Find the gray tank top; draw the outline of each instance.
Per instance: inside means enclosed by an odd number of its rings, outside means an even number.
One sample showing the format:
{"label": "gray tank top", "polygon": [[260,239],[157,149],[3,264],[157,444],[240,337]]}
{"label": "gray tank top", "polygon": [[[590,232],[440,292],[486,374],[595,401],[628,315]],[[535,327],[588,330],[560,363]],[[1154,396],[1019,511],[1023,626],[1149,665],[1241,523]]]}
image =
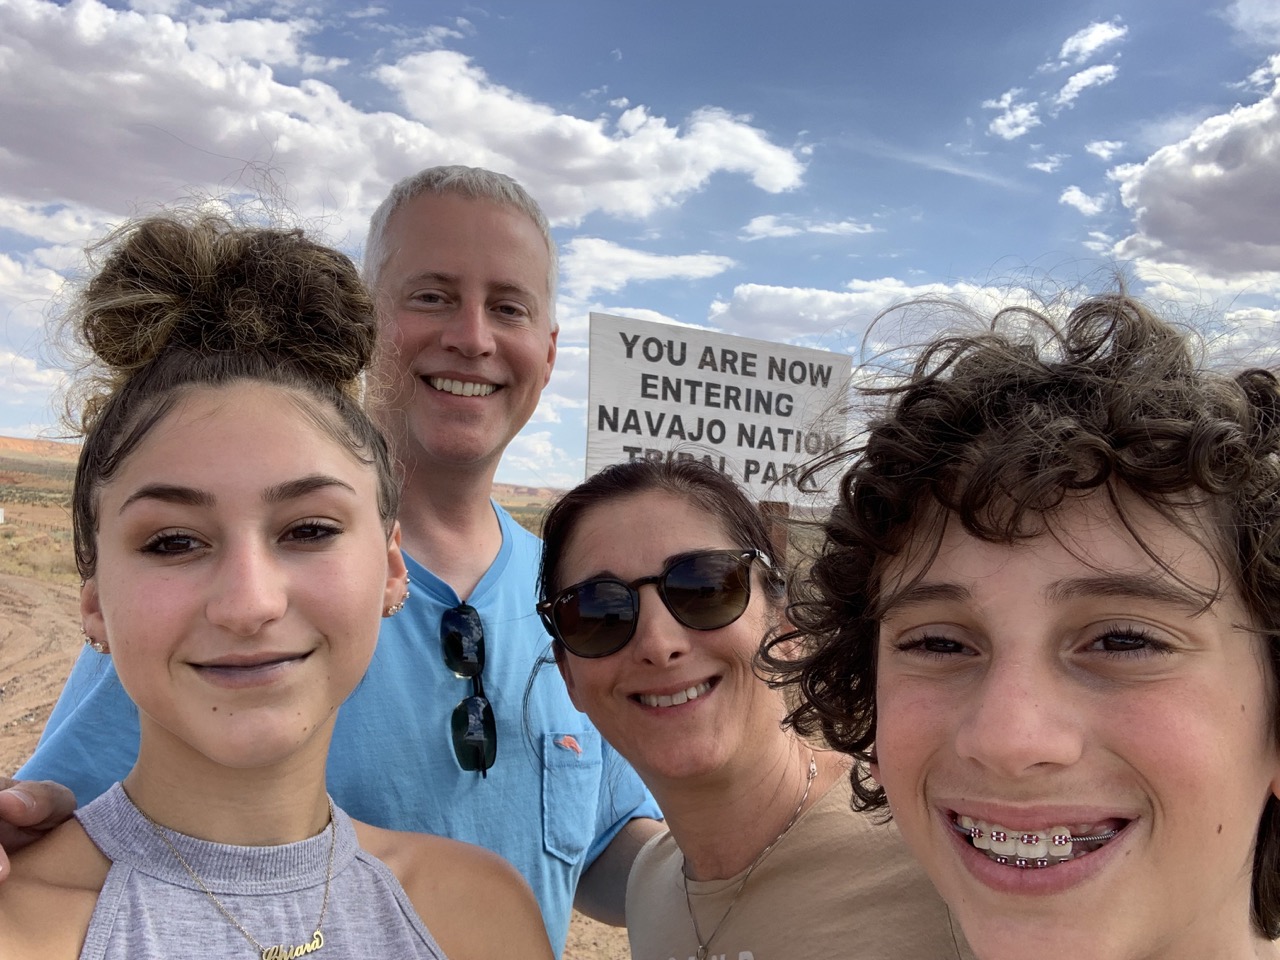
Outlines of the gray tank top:
{"label": "gray tank top", "polygon": [[[94,910],[80,957],[84,960],[166,960],[187,956],[252,960],[258,952],[213,904],[129,800],[119,784],[75,814],[94,844],[113,862]],[[232,915],[263,947],[286,945],[278,956],[289,956],[292,948],[311,943],[322,902],[331,839],[327,830],[314,838],[283,846],[247,847],[211,843],[171,832],[167,836]],[[351,958],[445,958],[388,866],[360,849],[350,817],[335,808],[336,841],[330,897],[323,925],[323,947],[314,953],[297,953],[311,960],[347,960]]]}

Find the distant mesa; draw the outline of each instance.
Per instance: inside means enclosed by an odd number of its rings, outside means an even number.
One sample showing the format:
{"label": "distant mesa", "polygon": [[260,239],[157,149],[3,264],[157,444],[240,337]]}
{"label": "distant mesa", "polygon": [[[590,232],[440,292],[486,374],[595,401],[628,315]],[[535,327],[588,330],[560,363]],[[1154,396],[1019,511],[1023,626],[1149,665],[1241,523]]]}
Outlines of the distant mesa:
{"label": "distant mesa", "polygon": [[73,463],[78,459],[80,448],[79,443],[53,441],[48,440],[4,437],[0,435],[0,455],[35,458]]}
{"label": "distant mesa", "polygon": [[[20,459],[51,461],[74,464],[79,456],[80,444],[40,439],[17,438],[0,436],[0,457]],[[556,498],[564,491],[556,488],[500,483],[494,483],[492,495],[502,503],[526,501],[546,503]]]}

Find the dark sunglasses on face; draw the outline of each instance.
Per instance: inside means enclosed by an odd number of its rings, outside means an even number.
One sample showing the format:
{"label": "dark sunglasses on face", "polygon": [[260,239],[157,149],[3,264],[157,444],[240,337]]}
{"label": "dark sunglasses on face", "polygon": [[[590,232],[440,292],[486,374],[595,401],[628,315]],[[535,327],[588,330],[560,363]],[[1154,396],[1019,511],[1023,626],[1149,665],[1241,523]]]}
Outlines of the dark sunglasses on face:
{"label": "dark sunglasses on face", "polygon": [[451,719],[451,735],[457,759],[463,770],[480,772],[487,779],[487,769],[493,766],[496,758],[496,725],[492,708],[484,693],[482,682],[482,673],[485,661],[485,642],[483,624],[476,609],[464,602],[444,613],[441,623],[441,639],[445,663],[458,677],[472,680],[472,695],[464,698],[454,709]]}
{"label": "dark sunglasses on face", "polygon": [[536,606],[549,633],[577,657],[601,658],[621,650],[634,637],[639,609],[639,586],[654,583],[665,607],[678,622],[694,630],[716,630],[735,622],[747,608],[751,595],[751,563],[758,560],[769,571],[772,565],[765,554],[756,549],[729,549],[694,552],[672,559],[661,573],[627,582],[611,577],[594,577],[570,586]]}

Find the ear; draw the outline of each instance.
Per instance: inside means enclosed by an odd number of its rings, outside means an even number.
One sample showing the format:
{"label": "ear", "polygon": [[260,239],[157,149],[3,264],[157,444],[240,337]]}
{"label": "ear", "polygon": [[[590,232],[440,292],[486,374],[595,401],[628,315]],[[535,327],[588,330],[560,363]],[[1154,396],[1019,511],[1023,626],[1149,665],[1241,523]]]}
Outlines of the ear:
{"label": "ear", "polygon": [[557,643],[553,643],[553,649],[557,667],[564,682],[571,701],[576,709],[580,712],[586,712],[579,703],[576,694],[576,686],[568,656],[562,647]]}
{"label": "ear", "polygon": [[557,354],[557,346],[559,327],[558,322],[550,331],[546,371],[544,378],[544,388],[549,382]]}
{"label": "ear", "polygon": [[395,520],[387,544],[387,578],[384,590],[382,609],[386,610],[404,599],[408,590],[408,575],[401,547],[401,530],[399,522]]}
{"label": "ear", "polygon": [[81,586],[79,604],[82,629],[87,636],[109,647],[109,640],[104,616],[102,612],[99,593],[95,576],[85,581]]}

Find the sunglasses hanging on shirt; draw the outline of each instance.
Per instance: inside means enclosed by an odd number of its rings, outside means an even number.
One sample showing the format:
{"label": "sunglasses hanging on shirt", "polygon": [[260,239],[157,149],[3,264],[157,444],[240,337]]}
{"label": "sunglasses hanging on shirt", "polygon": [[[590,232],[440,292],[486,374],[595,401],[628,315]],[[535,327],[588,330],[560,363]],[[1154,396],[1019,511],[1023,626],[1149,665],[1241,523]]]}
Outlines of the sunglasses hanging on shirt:
{"label": "sunglasses hanging on shirt", "polygon": [[472,680],[472,694],[462,699],[454,709],[451,718],[451,735],[456,757],[463,770],[480,772],[483,779],[496,760],[496,724],[492,708],[484,693],[482,675],[485,662],[485,640],[483,624],[475,608],[464,602],[444,613],[441,622],[441,640],[445,663],[458,677]]}

